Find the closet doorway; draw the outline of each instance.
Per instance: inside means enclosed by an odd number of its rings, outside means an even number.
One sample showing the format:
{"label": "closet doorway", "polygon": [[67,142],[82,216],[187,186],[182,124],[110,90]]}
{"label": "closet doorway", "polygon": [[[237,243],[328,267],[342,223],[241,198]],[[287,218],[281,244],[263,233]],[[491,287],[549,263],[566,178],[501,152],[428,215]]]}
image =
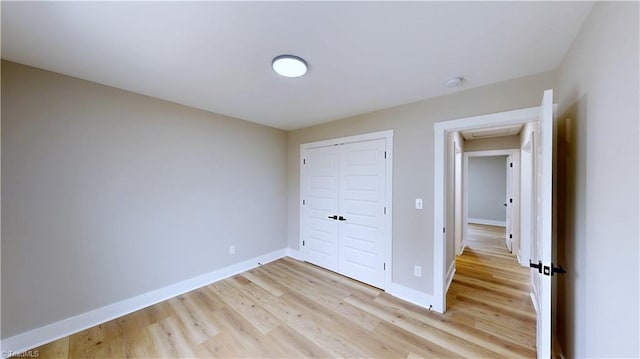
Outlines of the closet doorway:
{"label": "closet doorway", "polygon": [[301,145],[301,210],[300,217],[302,258],[308,262],[382,289],[386,288],[391,282],[391,205],[392,131],[380,132]]}

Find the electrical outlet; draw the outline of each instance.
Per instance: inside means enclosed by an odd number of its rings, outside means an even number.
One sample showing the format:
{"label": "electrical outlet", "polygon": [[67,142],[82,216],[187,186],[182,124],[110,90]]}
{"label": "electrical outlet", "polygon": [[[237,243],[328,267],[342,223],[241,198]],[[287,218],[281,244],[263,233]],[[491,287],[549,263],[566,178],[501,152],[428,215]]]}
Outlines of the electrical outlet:
{"label": "electrical outlet", "polygon": [[423,209],[423,199],[419,198],[416,198],[415,201],[415,208],[418,209]]}
{"label": "electrical outlet", "polygon": [[415,265],[414,268],[414,276],[419,277],[423,276],[422,275],[421,266]]}
{"label": "electrical outlet", "polygon": [[229,253],[230,255],[234,255],[236,251],[236,249],[235,245],[231,245],[229,248]]}

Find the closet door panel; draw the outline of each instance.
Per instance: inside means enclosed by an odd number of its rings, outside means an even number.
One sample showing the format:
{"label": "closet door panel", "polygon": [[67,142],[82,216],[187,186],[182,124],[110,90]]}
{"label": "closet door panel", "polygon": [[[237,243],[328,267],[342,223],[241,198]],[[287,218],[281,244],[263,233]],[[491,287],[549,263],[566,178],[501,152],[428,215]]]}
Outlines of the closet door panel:
{"label": "closet door panel", "polygon": [[303,231],[302,235],[304,243],[303,251],[306,261],[334,271],[338,271],[338,221],[328,218],[338,214],[339,206],[339,149],[335,147],[308,149],[304,153],[305,162],[303,168],[302,184],[305,195],[305,204],[303,208]]}
{"label": "closet door panel", "polygon": [[385,163],[385,139],[352,143],[341,146],[340,160],[339,213],[344,219],[340,224],[339,233],[338,272],[342,274],[377,287],[384,287],[384,236],[385,176],[386,172]]}

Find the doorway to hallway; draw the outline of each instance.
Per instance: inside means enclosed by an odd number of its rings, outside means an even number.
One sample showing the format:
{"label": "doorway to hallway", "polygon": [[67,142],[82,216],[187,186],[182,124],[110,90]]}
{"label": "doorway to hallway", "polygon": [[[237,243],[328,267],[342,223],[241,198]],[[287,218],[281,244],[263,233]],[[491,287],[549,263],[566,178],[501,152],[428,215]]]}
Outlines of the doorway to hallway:
{"label": "doorway to hallway", "polygon": [[464,321],[476,329],[489,334],[498,340],[508,344],[512,348],[522,351],[518,354],[523,357],[533,357],[536,351],[536,313],[530,298],[529,269],[519,265],[514,255],[508,251],[504,238],[505,228],[500,226],[469,224],[467,230],[469,237],[468,244],[456,259],[456,272],[447,294],[447,316]]}

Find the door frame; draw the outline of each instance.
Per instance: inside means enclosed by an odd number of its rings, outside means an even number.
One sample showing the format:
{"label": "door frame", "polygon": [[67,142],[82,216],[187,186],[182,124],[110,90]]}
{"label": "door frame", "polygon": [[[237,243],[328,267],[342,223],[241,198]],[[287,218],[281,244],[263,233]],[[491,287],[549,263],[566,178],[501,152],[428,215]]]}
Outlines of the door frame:
{"label": "door frame", "polygon": [[433,284],[433,310],[444,314],[446,307],[446,279],[445,274],[446,252],[445,239],[442,234],[445,227],[444,205],[445,197],[445,188],[444,177],[446,163],[445,159],[446,151],[445,147],[447,132],[462,131],[482,127],[522,124],[532,121],[537,121],[540,113],[540,106],[516,110],[470,117],[434,123],[434,196],[433,211],[434,215],[433,226],[433,236],[434,250],[433,261],[434,265]]}
{"label": "door frame", "polygon": [[453,178],[454,186],[454,212],[454,252],[456,256],[462,254],[463,246],[463,204],[463,187],[464,183],[463,178],[463,158],[464,152],[460,147],[456,147],[454,155],[454,174]]}
{"label": "door frame", "polygon": [[534,138],[536,130],[537,124],[527,122],[521,132],[521,154],[520,160],[521,164],[520,181],[520,246],[517,255],[519,262],[522,266],[529,266],[528,260],[531,258],[531,247],[534,239],[535,213],[535,185],[534,160],[535,154],[533,150],[535,142]]}
{"label": "door frame", "polygon": [[306,252],[305,248],[302,244],[304,230],[303,209],[305,197],[304,189],[305,167],[303,162],[305,150],[316,148],[334,146],[345,144],[381,139],[385,140],[386,155],[385,170],[385,205],[386,209],[384,239],[385,243],[383,247],[384,251],[383,257],[385,261],[385,271],[384,286],[383,290],[389,290],[392,283],[392,259],[393,237],[392,225],[393,211],[392,202],[393,156],[393,130],[381,131],[337,138],[306,143],[300,145],[300,156],[299,160],[300,176],[299,181],[300,185],[299,190],[299,246],[302,259],[306,260]]}
{"label": "door frame", "polygon": [[[467,226],[468,220],[468,209],[469,181],[468,179],[469,157],[482,157],[505,156],[512,156],[514,166],[512,180],[512,191],[515,203],[513,207],[514,215],[516,217],[515,226],[512,222],[512,232],[518,239],[518,247],[520,242],[520,225],[519,227],[520,208],[519,204],[520,200],[519,171],[520,173],[520,148],[515,148],[511,149],[475,151],[463,152],[463,164],[462,177],[463,181],[462,196],[462,242],[459,255],[467,245],[468,239],[468,230]],[[506,229],[506,220],[505,227]]]}

